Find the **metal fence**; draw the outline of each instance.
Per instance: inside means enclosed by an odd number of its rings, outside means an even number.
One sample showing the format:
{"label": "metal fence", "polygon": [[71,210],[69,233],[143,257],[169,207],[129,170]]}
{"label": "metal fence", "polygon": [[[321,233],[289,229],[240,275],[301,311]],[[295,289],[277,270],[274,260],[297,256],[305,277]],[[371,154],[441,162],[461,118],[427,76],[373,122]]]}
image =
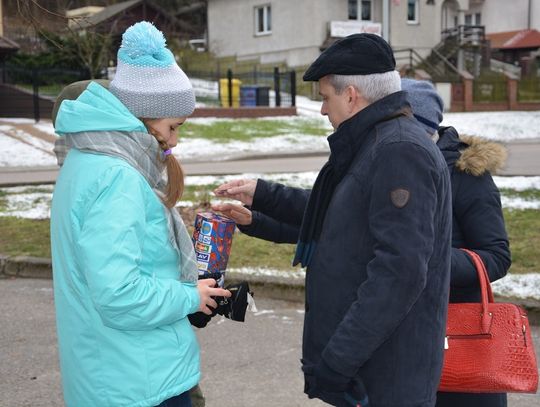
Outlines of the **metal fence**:
{"label": "metal fence", "polygon": [[272,71],[252,69],[252,71],[234,72],[230,69],[223,76],[215,72],[193,71],[186,72],[194,87],[198,103],[226,107],[253,107],[257,106],[286,107],[296,105],[296,74],[293,70],[281,71],[276,66]]}
{"label": "metal fence", "polygon": [[492,79],[475,79],[473,85],[473,101],[476,103],[506,103],[508,100],[508,91],[507,80],[504,78],[496,78]]}
{"label": "metal fence", "polygon": [[[294,71],[281,71],[276,66],[272,71],[255,69],[247,72],[235,72],[228,70],[224,77],[215,72],[187,71],[188,76],[193,84],[199,105],[205,105],[226,107],[283,106],[295,106],[296,92],[296,75]],[[26,117],[33,118],[38,121],[42,118],[50,118],[52,106],[57,96],[66,85],[76,81],[89,79],[88,72],[60,69],[27,69],[9,65],[4,63],[0,68],[0,117]]]}
{"label": "metal fence", "polygon": [[0,116],[5,117],[24,117],[33,118],[38,121],[42,118],[50,118],[52,106],[57,96],[66,85],[73,82],[81,80],[88,79],[88,72],[60,69],[30,69],[4,64],[0,66],[0,76],[1,80],[0,87]]}
{"label": "metal fence", "polygon": [[518,91],[517,100],[520,102],[540,102],[540,78],[522,78],[518,83]]}

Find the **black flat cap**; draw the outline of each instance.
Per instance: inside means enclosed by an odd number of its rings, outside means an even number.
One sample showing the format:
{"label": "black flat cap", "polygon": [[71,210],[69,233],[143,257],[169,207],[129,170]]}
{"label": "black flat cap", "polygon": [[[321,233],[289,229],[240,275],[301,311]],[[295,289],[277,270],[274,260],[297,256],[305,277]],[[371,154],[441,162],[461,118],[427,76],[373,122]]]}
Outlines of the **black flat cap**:
{"label": "black flat cap", "polygon": [[379,73],[383,73],[395,70],[395,61],[391,47],[382,37],[374,34],[364,33],[354,34],[337,41],[324,51],[312,64],[307,70],[303,77],[303,81],[316,81],[325,76],[330,74],[349,75],[366,75]]}

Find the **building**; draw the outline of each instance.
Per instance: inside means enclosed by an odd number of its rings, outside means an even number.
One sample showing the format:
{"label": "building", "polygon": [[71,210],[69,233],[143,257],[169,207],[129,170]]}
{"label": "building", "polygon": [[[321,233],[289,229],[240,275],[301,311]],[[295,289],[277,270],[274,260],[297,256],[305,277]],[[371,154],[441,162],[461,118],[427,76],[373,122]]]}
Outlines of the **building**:
{"label": "building", "polygon": [[[538,63],[540,60],[540,32],[534,29],[527,29],[525,30],[511,31],[488,34],[487,38],[489,41],[491,51],[491,55],[493,59],[505,65],[507,70],[512,72],[518,75],[522,74],[526,75],[537,74],[537,71],[540,67]],[[516,67],[511,71],[510,66]]]}
{"label": "building", "polygon": [[79,23],[84,20],[87,19],[93,15],[98,13],[102,11],[105,7],[97,6],[87,6],[79,8],[71,9],[66,11],[66,17],[68,20],[68,26],[71,28],[76,28]]}
{"label": "building", "polygon": [[[485,33],[529,29],[540,29],[540,1],[532,0],[315,0],[208,0],[208,48],[219,57],[234,57],[238,60],[257,59],[261,64],[284,63],[292,67],[306,66],[315,59],[326,46],[336,39],[355,32],[374,32],[386,38],[395,50],[412,49],[422,57],[427,57],[433,49],[453,35],[468,36],[462,27],[482,27],[478,33],[480,41],[485,41]],[[465,57],[460,54],[456,59],[456,65],[463,69]]]}

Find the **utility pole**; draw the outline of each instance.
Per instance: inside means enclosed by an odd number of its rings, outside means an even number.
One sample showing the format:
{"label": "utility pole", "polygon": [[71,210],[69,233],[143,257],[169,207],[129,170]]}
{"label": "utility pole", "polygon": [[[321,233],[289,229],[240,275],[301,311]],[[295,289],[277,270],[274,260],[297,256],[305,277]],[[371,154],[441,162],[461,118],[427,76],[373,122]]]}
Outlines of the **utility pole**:
{"label": "utility pole", "polygon": [[3,35],[3,0],[0,0],[0,37],[3,37],[4,33]]}
{"label": "utility pole", "polygon": [[527,24],[527,29],[531,29],[531,18],[532,4],[532,0],[529,0],[528,3],[528,7]]}
{"label": "utility pole", "polygon": [[390,0],[383,0],[383,4],[382,25],[382,36],[389,44],[390,42],[390,6],[389,4]]}

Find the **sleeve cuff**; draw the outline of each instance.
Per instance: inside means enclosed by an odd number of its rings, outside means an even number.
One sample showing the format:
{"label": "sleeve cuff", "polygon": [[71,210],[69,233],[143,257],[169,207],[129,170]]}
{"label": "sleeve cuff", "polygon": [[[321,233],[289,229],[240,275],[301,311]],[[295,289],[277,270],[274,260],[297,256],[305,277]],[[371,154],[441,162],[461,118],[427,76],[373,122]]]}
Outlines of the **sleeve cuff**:
{"label": "sleeve cuff", "polygon": [[265,201],[265,200],[268,195],[270,184],[266,181],[262,179],[258,179],[257,182],[253,199],[252,206],[251,206],[253,210],[264,212]]}
{"label": "sleeve cuff", "polygon": [[182,283],[182,287],[186,297],[186,303],[188,304],[187,311],[186,315],[194,313],[198,311],[200,304],[200,298],[199,293],[197,288],[197,284],[191,283]]}

